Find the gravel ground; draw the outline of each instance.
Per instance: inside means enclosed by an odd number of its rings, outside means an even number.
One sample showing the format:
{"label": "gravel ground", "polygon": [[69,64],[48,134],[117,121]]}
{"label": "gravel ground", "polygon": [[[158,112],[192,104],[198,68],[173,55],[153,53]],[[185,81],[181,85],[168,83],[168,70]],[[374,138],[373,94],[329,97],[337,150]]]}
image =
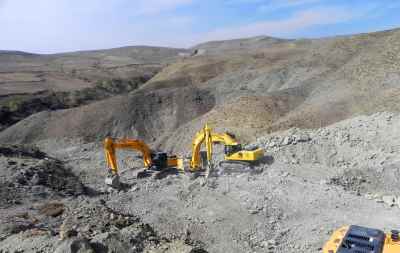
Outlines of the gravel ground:
{"label": "gravel ground", "polygon": [[[0,160],[4,168],[1,175],[2,185],[7,185],[7,190],[2,192],[2,202],[9,196],[19,196],[18,201],[1,203],[0,252],[77,252],[71,249],[78,248],[85,252],[287,252],[319,252],[333,230],[347,224],[357,224],[386,230],[395,229],[400,220],[400,192],[398,185],[400,158],[398,154],[400,115],[391,113],[379,113],[374,115],[354,118],[324,128],[313,130],[292,129],[262,137],[249,146],[259,146],[265,149],[266,157],[261,163],[242,171],[230,173],[229,167],[207,180],[201,177],[194,179],[184,174],[167,174],[160,179],[149,178],[135,179],[141,163],[136,161],[122,167],[121,179],[127,184],[126,190],[120,191],[107,188],[103,183],[105,172],[101,143],[58,142],[49,140],[37,143],[42,151],[33,157],[31,153],[25,154],[22,147],[14,146],[15,152],[3,152]],[[70,191],[47,184],[36,185],[34,180],[20,185],[14,174],[26,167],[38,172],[44,162],[55,165],[46,170],[56,178],[61,170],[80,184],[65,184]],[[119,157],[123,160],[131,154],[122,152]],[[61,176],[68,181],[68,176]]]}

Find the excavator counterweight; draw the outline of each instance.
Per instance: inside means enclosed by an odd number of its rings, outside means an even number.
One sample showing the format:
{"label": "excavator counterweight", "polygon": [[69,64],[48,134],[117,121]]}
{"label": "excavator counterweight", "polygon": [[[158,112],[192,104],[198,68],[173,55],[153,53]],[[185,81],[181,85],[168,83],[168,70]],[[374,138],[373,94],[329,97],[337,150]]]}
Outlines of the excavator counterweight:
{"label": "excavator counterweight", "polygon": [[225,160],[236,161],[247,161],[251,162],[256,161],[260,159],[264,156],[264,152],[262,149],[258,148],[259,149],[249,151],[247,150],[243,150],[230,154],[225,152]]}

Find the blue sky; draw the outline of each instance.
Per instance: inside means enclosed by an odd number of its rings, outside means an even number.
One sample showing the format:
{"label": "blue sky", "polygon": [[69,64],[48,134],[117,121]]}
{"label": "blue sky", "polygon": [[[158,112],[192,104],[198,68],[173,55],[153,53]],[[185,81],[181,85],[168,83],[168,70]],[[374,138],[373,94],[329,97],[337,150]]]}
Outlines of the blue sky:
{"label": "blue sky", "polygon": [[67,0],[0,0],[0,50],[19,50],[40,53],[48,53],[117,47],[131,45],[147,45],[181,47],[189,47],[204,41],[227,39],[265,35],[287,38],[321,37],[375,31],[400,27],[400,0],[233,0]]}

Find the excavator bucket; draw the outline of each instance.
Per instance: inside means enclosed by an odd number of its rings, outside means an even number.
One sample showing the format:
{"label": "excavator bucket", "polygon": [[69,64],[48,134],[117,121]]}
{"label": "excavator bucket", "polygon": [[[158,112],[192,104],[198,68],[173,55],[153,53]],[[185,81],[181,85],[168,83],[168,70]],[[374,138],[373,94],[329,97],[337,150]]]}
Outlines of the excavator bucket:
{"label": "excavator bucket", "polygon": [[119,189],[121,185],[120,183],[119,176],[117,175],[111,175],[107,177],[106,176],[105,183],[105,184],[113,188]]}

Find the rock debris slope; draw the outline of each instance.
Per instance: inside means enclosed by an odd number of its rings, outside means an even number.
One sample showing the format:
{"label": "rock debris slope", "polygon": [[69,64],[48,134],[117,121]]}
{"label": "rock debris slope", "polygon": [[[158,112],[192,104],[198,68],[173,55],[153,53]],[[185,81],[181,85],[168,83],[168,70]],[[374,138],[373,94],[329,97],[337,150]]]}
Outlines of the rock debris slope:
{"label": "rock debris slope", "polygon": [[[135,179],[140,163],[133,167],[123,167],[120,178],[129,186],[125,191],[109,190],[102,183],[106,171],[100,143],[85,144],[73,142],[61,144],[50,140],[39,142],[41,149],[47,152],[46,157],[53,157],[63,163],[64,168],[70,168],[71,175],[77,175],[85,186],[86,192],[77,191],[78,197],[63,195],[54,195],[54,200],[40,198],[33,203],[29,197],[22,202],[2,207],[2,217],[8,217],[2,221],[3,235],[0,246],[5,252],[15,250],[16,241],[21,249],[51,252],[66,245],[77,244],[98,252],[110,252],[114,249],[121,252],[313,252],[318,253],[334,229],[346,224],[356,224],[389,230],[398,226],[400,211],[398,201],[400,194],[398,187],[400,158],[398,150],[400,115],[392,113],[378,113],[370,116],[362,116],[340,122],[327,127],[313,130],[291,129],[260,137],[247,147],[258,146],[265,148],[267,156],[261,163],[243,171],[216,168],[218,172],[205,183],[203,178],[192,179],[184,175],[171,174],[159,179],[149,178]],[[11,162],[3,177],[12,178],[11,168],[18,167]],[[5,155],[3,159],[8,161],[22,159]],[[129,247],[132,251],[123,251],[119,247]],[[26,186],[15,184],[13,189]]]}

